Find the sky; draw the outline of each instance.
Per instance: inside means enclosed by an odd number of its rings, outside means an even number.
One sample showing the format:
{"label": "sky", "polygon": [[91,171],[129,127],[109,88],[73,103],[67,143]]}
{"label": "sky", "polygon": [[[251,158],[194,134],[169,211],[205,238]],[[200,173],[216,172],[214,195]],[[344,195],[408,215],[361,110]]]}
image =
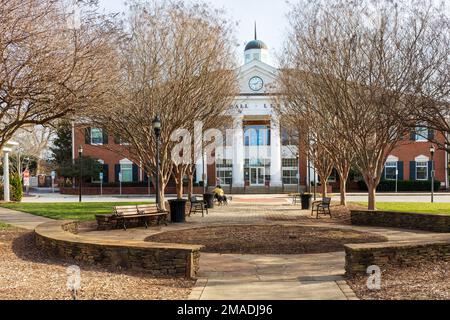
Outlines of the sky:
{"label": "sky", "polygon": [[[274,66],[278,66],[276,57],[281,50],[287,33],[288,27],[287,15],[289,11],[289,5],[287,0],[203,0],[218,8],[224,8],[227,12],[231,20],[240,23],[236,28],[236,38],[240,46],[237,51],[239,61],[243,63],[245,44],[254,38],[254,23],[257,22],[258,39],[263,40],[269,47],[270,51],[270,63]],[[108,12],[117,12],[126,11],[127,7],[124,0],[99,0],[101,6]],[[447,7],[446,10],[450,14],[450,0],[444,0]],[[439,3],[443,0],[432,0]],[[292,4],[297,1],[291,0]]]}
{"label": "sky", "polygon": [[[286,15],[289,10],[289,6],[285,0],[209,0],[208,2],[215,7],[224,8],[231,20],[238,22],[239,24],[236,28],[236,38],[240,46],[237,52],[240,53],[237,58],[243,61],[245,43],[254,39],[254,23],[257,22],[258,39],[262,40],[268,45],[270,50],[272,63],[276,65],[276,54],[281,50],[287,28],[287,22]],[[123,0],[100,0],[100,5],[108,12],[117,12],[127,10]]]}

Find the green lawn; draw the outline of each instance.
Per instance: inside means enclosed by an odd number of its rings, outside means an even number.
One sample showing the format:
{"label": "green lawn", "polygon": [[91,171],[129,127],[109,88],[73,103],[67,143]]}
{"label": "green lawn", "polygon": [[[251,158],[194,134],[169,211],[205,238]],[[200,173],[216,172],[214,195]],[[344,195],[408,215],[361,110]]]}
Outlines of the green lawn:
{"label": "green lawn", "polygon": [[[376,206],[378,210],[382,210],[400,212],[428,213],[429,214],[445,214],[450,215],[450,203],[412,203],[397,203],[377,202]],[[356,203],[362,206],[367,207],[368,203]]]}
{"label": "green lawn", "polygon": [[114,206],[123,206],[145,204],[152,203],[150,202],[129,202],[127,203],[121,202],[119,203],[20,203],[2,204],[1,207],[7,208],[32,214],[58,220],[73,220],[86,221],[95,220],[95,214],[111,214]]}
{"label": "green lawn", "polygon": [[10,226],[10,225],[2,223],[1,221],[0,223],[0,231],[5,230],[11,227]]}

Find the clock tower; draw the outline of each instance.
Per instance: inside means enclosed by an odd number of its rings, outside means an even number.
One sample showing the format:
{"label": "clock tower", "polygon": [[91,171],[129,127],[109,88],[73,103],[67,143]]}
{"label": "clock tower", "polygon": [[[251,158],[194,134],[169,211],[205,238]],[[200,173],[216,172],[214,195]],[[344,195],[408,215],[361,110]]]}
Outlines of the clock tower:
{"label": "clock tower", "polygon": [[254,38],[255,39],[249,42],[248,42],[245,48],[245,64],[247,64],[253,61],[254,60],[258,60],[268,64],[269,62],[268,46],[262,41],[257,39],[257,31],[256,24],[255,22]]}

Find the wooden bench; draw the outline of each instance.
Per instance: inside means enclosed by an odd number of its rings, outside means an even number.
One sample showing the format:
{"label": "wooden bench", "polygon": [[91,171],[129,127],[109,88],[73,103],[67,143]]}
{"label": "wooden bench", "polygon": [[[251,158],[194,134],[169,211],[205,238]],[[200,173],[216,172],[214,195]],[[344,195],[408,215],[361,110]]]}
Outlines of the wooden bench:
{"label": "wooden bench", "polygon": [[151,218],[158,218],[158,225],[163,221],[167,226],[167,220],[168,212],[159,210],[155,205],[144,205],[140,206],[119,206],[114,208],[114,218],[116,221],[116,227],[118,227],[121,221],[124,230],[127,230],[126,223],[127,220],[140,219],[144,219],[145,227],[148,228],[149,222]]}
{"label": "wooden bench", "polygon": [[159,225],[163,222],[167,227],[168,223],[168,219],[169,213],[168,211],[161,210],[156,206],[158,205],[138,205],[137,208],[140,215],[143,215],[149,218],[157,218],[157,224]]}

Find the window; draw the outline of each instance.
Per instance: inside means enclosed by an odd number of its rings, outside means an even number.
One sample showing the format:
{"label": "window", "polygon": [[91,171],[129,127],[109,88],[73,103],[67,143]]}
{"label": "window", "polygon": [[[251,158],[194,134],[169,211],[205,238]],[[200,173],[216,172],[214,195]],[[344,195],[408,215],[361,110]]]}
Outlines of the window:
{"label": "window", "polygon": [[429,133],[428,129],[425,127],[417,127],[416,130],[416,141],[420,142],[424,142],[428,141],[428,137]]}
{"label": "window", "polygon": [[[100,181],[100,177],[99,175],[91,178],[92,183],[98,183],[102,182]],[[98,160],[98,161],[102,167],[105,164],[103,160],[99,159]]]}
{"label": "window", "polygon": [[419,161],[421,162],[416,162],[416,180],[428,180],[428,162],[427,162]]}
{"label": "window", "polygon": [[388,180],[396,180],[397,178],[398,162],[394,162],[390,161],[391,162],[387,162],[385,168],[385,179]]}
{"label": "window", "polygon": [[98,128],[91,128],[91,144],[94,145],[102,145],[103,143],[103,130]]}
{"label": "window", "polygon": [[298,163],[297,161],[299,160],[295,159],[282,159],[282,166],[285,167],[296,167],[294,168],[298,167]]}
{"label": "window", "polygon": [[232,160],[220,160],[216,163],[217,175],[217,179],[219,184],[224,185],[231,185],[232,183],[232,173],[233,167]]}
{"label": "window", "polygon": [[219,170],[218,169],[217,174],[218,183],[222,185],[231,185],[232,183],[232,170]]}
{"label": "window", "polygon": [[283,168],[283,184],[288,185],[297,185],[298,183],[297,174],[298,176],[298,171],[297,169],[293,170],[291,169],[287,169],[287,170]]}
{"label": "window", "polygon": [[120,167],[122,176],[122,182],[133,182],[133,167],[132,163],[121,163]]}
{"label": "window", "polygon": [[333,169],[332,172],[329,177],[328,180],[329,183],[333,183],[337,182],[337,178],[338,174],[336,169]]}
{"label": "window", "polygon": [[282,159],[282,164],[283,170],[282,168],[283,177],[282,175],[283,184],[288,185],[296,185],[299,183],[298,176],[299,172],[298,171],[298,160],[295,158],[284,158],[286,159]]}
{"label": "window", "polygon": [[245,146],[270,146],[270,129],[268,126],[262,125],[257,125],[253,126],[247,126],[245,127],[244,138],[244,142]]}

